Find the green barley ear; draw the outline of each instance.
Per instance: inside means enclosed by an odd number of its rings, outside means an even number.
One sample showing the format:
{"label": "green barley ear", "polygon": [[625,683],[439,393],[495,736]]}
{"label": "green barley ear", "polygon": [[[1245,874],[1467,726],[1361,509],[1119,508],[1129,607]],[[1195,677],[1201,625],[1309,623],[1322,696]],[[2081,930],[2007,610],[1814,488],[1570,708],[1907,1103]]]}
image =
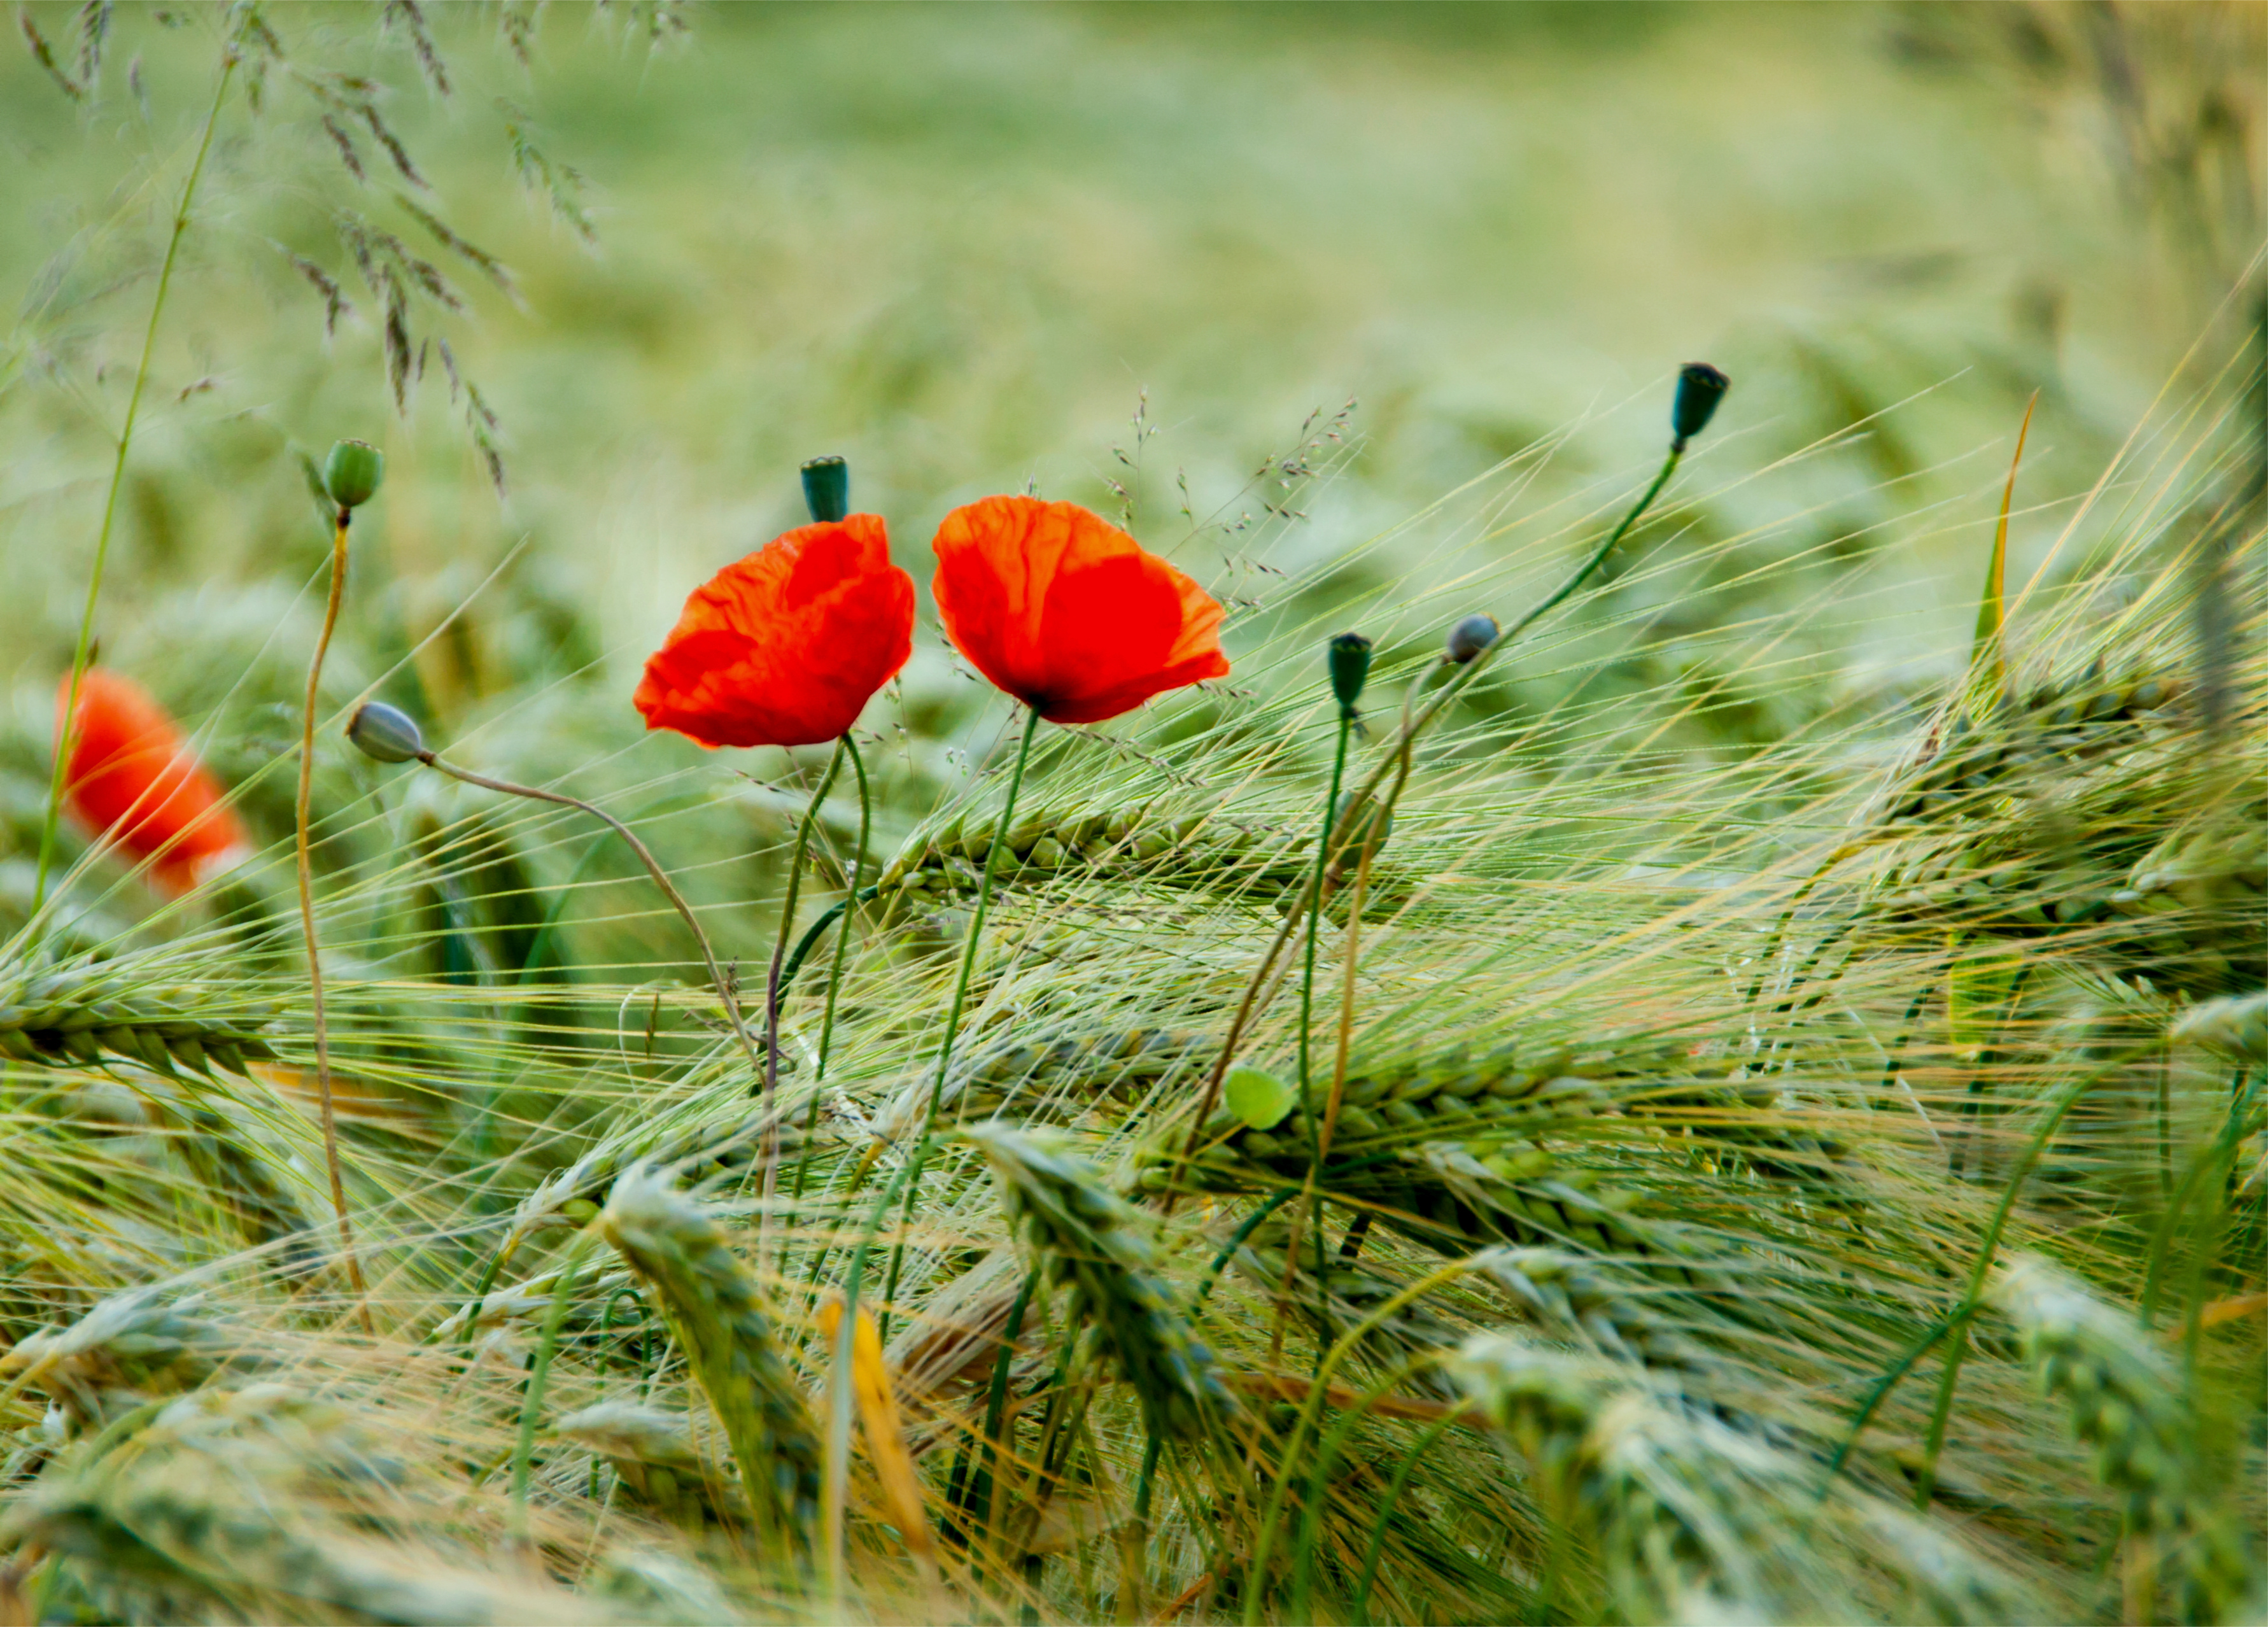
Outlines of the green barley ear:
{"label": "green barley ear", "polygon": [[2256,1065],[2268,1064],[2268,990],[2245,995],[2204,1001],[2183,1012],[2168,1030],[2169,1039],[2198,1044],[2221,1052],[2237,1061]]}
{"label": "green barley ear", "polygon": [[1070,1318],[1095,1325],[1139,1399],[1146,1425],[1153,1435],[1190,1434],[1233,1405],[1210,1348],[1201,1342],[1167,1289],[1148,1234],[1149,1217],[1108,1190],[1094,1167],[1051,1136],[990,1123],[968,1127],[961,1134],[983,1151],[995,1172],[1002,1204],[1012,1226],[1037,1249],[1052,1281],[1071,1290]]}
{"label": "green barley ear", "polygon": [[272,1014],[239,983],[175,984],[152,981],[157,971],[147,958],[129,956],[106,961],[76,961],[33,973],[0,974],[0,1057],[54,1066],[92,1066],[112,1056],[173,1076],[179,1068],[208,1074],[216,1067],[241,1075],[248,1061],[273,1056],[263,1033]]}
{"label": "green barley ear", "polygon": [[704,1520],[736,1526],[747,1522],[748,1508],[736,1484],[717,1482],[696,1452],[683,1416],[626,1400],[595,1403],[557,1419],[550,1432],[608,1459],[627,1498],[666,1518],[697,1526]]}
{"label": "green barley ear", "polygon": [[158,1396],[196,1388],[217,1373],[234,1351],[235,1342],[225,1329],[201,1311],[201,1295],[168,1298],[158,1288],[143,1286],[105,1299],[70,1327],[29,1336],[0,1356],[0,1376],[26,1376],[46,1390],[77,1429],[96,1426]]}
{"label": "green barley ear", "polygon": [[808,1406],[770,1329],[755,1278],[730,1248],[723,1228],[656,1169],[639,1162],[622,1172],[596,1222],[602,1233],[653,1291],[732,1447],[760,1542],[774,1564],[791,1564],[807,1552],[821,1488],[821,1447]]}
{"label": "green barley ear", "polygon": [[2040,1393],[2064,1403],[2073,1436],[2093,1451],[2095,1477],[2121,1498],[2129,1540],[2139,1546],[2143,1566],[2172,1589],[2174,1620],[2220,1621],[2245,1596],[2251,1579],[2244,1541],[2217,1512],[2199,1482],[2198,1425],[2177,1365],[2131,1317],[2095,1298],[2080,1282],[2038,1257],[2020,1257],[1995,1275],[1989,1300],[2014,1321]]}

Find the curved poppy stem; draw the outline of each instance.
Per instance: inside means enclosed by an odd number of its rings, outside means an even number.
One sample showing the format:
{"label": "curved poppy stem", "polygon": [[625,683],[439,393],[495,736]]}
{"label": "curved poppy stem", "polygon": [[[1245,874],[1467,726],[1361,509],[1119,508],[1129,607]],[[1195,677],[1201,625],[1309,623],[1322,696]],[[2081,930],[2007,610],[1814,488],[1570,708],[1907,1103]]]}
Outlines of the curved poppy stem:
{"label": "curved poppy stem", "polygon": [[342,605],[349,558],[348,545],[351,511],[342,505],[336,512],[326,614],[307,674],[295,801],[295,862],[298,902],[307,958],[320,1123],[328,1180],[345,1263],[365,1332],[372,1330],[366,1286],[355,1248],[339,1152],[328,1049],[327,1012],[318,933],[313,913],[311,847],[312,783],[315,722],[320,678]]}
{"label": "curved poppy stem", "polygon": [[[1594,553],[1549,597],[1528,612],[1443,684],[1423,710],[1411,717],[1405,699],[1405,721],[1395,740],[1347,797],[1345,818],[1336,821],[1325,844],[1328,852],[1339,852],[1351,843],[1356,820],[1369,816],[1369,801],[1390,772],[1397,772],[1397,791],[1386,805],[1388,811],[1408,774],[1413,742],[1450,702],[1469,686],[1490,661],[1529,627],[1570,598],[1597,570],[1651,507],[1681,463],[1684,445],[1675,442],[1653,480]],[[1201,1096],[1176,1167],[1176,1182],[1166,1193],[1164,1206],[1169,1215],[1180,1195],[1180,1183],[1202,1136],[1203,1127],[1219,1099],[1226,1072],[1278,958],[1300,924],[1307,901],[1303,897],[1296,902],[1248,985]]]}
{"label": "curved poppy stem", "polygon": [[572,807],[604,822],[630,847],[683,920],[695,940],[736,1036],[754,1071],[762,1073],[762,1064],[755,1040],[748,1031],[732,986],[724,975],[709,939],[688,902],[667,876],[648,847],[621,821],[593,804],[558,792],[494,779],[448,763],[429,750],[415,754],[419,762],[463,783],[497,792]]}
{"label": "curved poppy stem", "polygon": [[775,987],[774,1002],[783,997],[788,981],[807,951],[814,934],[831,920],[842,918],[828,984],[813,1096],[805,1118],[803,1144],[791,1194],[791,1215],[803,1195],[810,1166],[821,1102],[817,1086],[823,1079],[829,1056],[839,988],[850,934],[849,913],[862,894],[859,881],[870,835],[871,810],[869,785],[862,758],[847,731],[839,742],[852,764],[858,790],[860,816],[858,841],[854,847],[844,898],[823,915],[799,944]]}
{"label": "curved poppy stem", "polygon": [[69,687],[40,833],[30,916],[32,934],[37,935],[54,851],[81,684],[91,660],[93,626],[125,468],[150,372],[156,338],[180,244],[188,225],[190,204],[198,187],[239,55],[232,39],[224,43],[221,71],[197,151],[181,192],[156,285],[139,363],[122,424],[90,578],[86,600],[75,647]]}
{"label": "curved poppy stem", "polygon": [[[792,850],[779,929],[767,979],[764,1069],[761,1079],[762,1098],[769,1109],[777,1104],[782,969],[793,925],[803,866],[817,814],[840,769],[848,742],[848,733],[838,738],[823,774],[807,803]],[[759,1158],[762,1177],[756,1255],[760,1272],[768,1260],[772,1221],[770,1206],[777,1190],[778,1125],[776,1116],[765,1127]]]}
{"label": "curved poppy stem", "polygon": [[[858,791],[859,823],[858,840],[854,847],[844,904],[853,905],[860,894],[859,880],[870,836],[871,819],[870,789],[863,760],[848,732],[840,742],[852,766]],[[823,1017],[816,1072],[818,1078],[823,1079],[831,1047],[832,1031],[850,933],[847,918],[838,934],[834,961],[831,964]]]}
{"label": "curved poppy stem", "polygon": [[1015,806],[1041,715],[1035,709],[1028,710],[1001,814],[994,824],[979,884],[977,898],[948,1013],[946,1030],[927,1105],[923,1130],[906,1179],[899,1240],[894,1245],[878,1326],[885,1343],[906,1246],[905,1233],[932,1142],[941,1096],[989,909],[996,867],[1013,818]]}

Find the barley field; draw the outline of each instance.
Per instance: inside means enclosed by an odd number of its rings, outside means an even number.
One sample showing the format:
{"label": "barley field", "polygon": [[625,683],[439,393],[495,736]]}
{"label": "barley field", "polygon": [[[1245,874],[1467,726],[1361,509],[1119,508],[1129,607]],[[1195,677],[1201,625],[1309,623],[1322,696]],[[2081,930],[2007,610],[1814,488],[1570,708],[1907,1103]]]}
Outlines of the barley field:
{"label": "barley field", "polygon": [[0,63],[0,1623],[2268,1623],[2268,9],[2252,0],[1760,4],[903,5],[27,0]]}

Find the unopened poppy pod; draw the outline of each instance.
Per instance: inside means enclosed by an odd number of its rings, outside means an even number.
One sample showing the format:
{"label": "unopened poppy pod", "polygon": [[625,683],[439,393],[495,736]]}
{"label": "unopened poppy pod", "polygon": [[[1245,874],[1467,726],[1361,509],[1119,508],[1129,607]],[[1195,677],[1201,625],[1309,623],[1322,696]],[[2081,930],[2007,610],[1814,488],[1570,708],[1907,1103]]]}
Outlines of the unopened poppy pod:
{"label": "unopened poppy pod", "polygon": [[59,738],[69,743],[64,786],[70,812],[91,832],[137,860],[152,860],[151,876],[168,891],[183,892],[237,859],[250,849],[246,828],[225,802],[223,786],[197,760],[188,741],[158,703],[133,679],[92,666],[80,677],[75,715],[64,723],[72,682],[66,674],[58,692]]}
{"label": "unopened poppy pod", "polygon": [[1055,724],[1101,722],[1131,710],[1153,696],[1231,671],[1218,641],[1223,610],[1197,584],[1095,514],[1076,504],[995,496],[955,510],[942,523],[932,545],[939,563],[932,587],[946,630],[957,648],[994,684]]}
{"label": "unopened poppy pod", "polygon": [[708,747],[801,746],[831,741],[848,731],[873,695],[903,666],[910,655],[916,590],[911,577],[889,562],[885,523],[877,515],[852,514],[840,520],[799,526],[718,572],[690,595],[675,629],[647,664],[634,701],[650,727],[673,729]]}

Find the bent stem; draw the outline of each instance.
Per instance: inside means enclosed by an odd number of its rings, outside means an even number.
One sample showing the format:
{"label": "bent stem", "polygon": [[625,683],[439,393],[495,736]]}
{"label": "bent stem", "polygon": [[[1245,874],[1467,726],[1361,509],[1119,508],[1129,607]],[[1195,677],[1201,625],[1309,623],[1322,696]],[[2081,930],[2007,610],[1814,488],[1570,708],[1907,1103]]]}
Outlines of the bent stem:
{"label": "bent stem", "polygon": [[80,687],[90,662],[93,625],[124,472],[151,368],[155,341],[189,213],[238,61],[233,41],[224,46],[222,69],[195,158],[180,196],[156,286],[137,369],[122,423],[84,609],[75,648],[66,701],[42,821],[30,914],[36,934],[53,857]]}
{"label": "bent stem", "polygon": [[776,1007],[818,933],[830,922],[842,919],[828,984],[813,1094],[806,1112],[802,1147],[791,1194],[791,1216],[802,1197],[809,1169],[821,1105],[818,1086],[823,1081],[829,1056],[838,994],[850,929],[850,914],[862,894],[859,880],[870,836],[870,791],[863,761],[847,731],[839,741],[853,766],[859,798],[859,825],[843,899],[826,911],[799,941],[780,975],[775,980],[772,998]]}
{"label": "bent stem", "polygon": [[1002,813],[994,824],[979,885],[978,894],[955,984],[924,1117],[924,1127],[905,1180],[904,1207],[886,1280],[884,1301],[878,1321],[880,1334],[887,1344],[890,1318],[906,1249],[906,1234],[921,1175],[932,1146],[939,1103],[976,961],[980,951],[997,865],[1012,821],[1015,806],[1041,715],[1035,710],[1028,710]]}
{"label": "bent stem", "polygon": [[295,801],[295,860],[298,895],[307,959],[320,1123],[328,1180],[345,1263],[365,1332],[372,1329],[366,1287],[356,1251],[342,1179],[328,1042],[328,1023],[319,938],[313,913],[311,847],[312,783],[315,721],[320,678],[342,605],[347,568],[350,510],[342,505],[336,512],[326,614],[307,674]]}
{"label": "bent stem", "polygon": [[[1457,671],[1434,695],[1423,710],[1411,717],[1405,699],[1405,720],[1397,738],[1346,799],[1347,813],[1333,829],[1325,847],[1331,852],[1344,848],[1356,821],[1388,774],[1399,768],[1397,784],[1405,783],[1410,770],[1410,754],[1416,740],[1447,704],[1470,685],[1491,659],[1533,624],[1563,603],[1591,577],[1650,508],[1682,460],[1683,445],[1674,444],[1654,479],[1602,542],[1562,585]],[[1171,1213],[1207,1119],[1219,1101],[1225,1077],[1251,1015],[1282,949],[1300,925],[1307,901],[1298,900],[1248,985],[1212,1070],[1177,1164],[1174,1186],[1165,1195],[1164,1213]]]}
{"label": "bent stem", "polygon": [[[811,833],[821,806],[838,773],[848,741],[847,735],[840,737],[799,822],[782,907],[780,925],[767,979],[764,1066],[761,1078],[762,1098],[768,1111],[777,1105],[782,970],[793,924],[802,871]],[[757,1260],[760,1273],[769,1258],[772,1219],[770,1205],[776,1194],[778,1140],[777,1117],[767,1124],[759,1157],[762,1172],[762,1204],[758,1212]]]}
{"label": "bent stem", "polygon": [[460,782],[497,792],[574,808],[604,822],[631,849],[688,927],[702,955],[712,983],[719,996],[733,1030],[753,1071],[760,1076],[763,1065],[730,983],[725,976],[708,937],[687,900],[670,880],[648,847],[622,821],[593,804],[560,792],[493,779],[447,762],[429,750],[417,753],[417,761]]}

